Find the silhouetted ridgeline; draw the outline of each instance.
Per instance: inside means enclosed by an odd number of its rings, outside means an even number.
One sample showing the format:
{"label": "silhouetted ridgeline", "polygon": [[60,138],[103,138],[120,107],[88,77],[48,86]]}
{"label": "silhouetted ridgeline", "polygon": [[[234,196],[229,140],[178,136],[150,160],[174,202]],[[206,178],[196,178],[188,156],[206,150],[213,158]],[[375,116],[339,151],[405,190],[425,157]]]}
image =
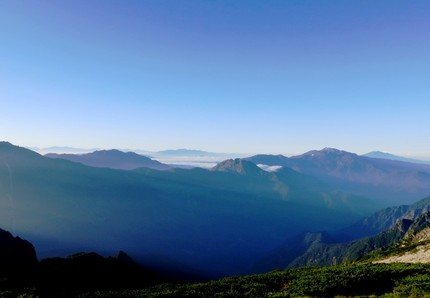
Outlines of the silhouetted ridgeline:
{"label": "silhouetted ridgeline", "polygon": [[57,297],[67,294],[67,296],[89,291],[104,290],[120,290],[137,288],[141,289],[148,286],[168,281],[162,274],[142,267],[136,263],[121,250],[116,257],[103,257],[95,253],[79,253],[66,258],[48,258],[38,262],[33,245],[27,241],[13,236],[8,232],[0,229],[0,297],[9,291],[16,293],[30,290],[33,294],[51,297]]}
{"label": "silhouetted ridgeline", "polygon": [[37,260],[36,253],[32,244],[27,241],[20,238],[12,236],[12,234],[4,230],[0,229],[0,284],[6,282],[14,283],[28,280],[33,277],[33,271],[38,262]]}

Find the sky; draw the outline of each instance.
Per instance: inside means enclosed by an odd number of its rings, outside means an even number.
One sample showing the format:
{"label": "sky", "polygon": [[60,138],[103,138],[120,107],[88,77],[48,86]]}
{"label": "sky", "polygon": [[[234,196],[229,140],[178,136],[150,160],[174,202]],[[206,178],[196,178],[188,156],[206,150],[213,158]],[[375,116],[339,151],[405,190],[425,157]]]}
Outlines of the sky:
{"label": "sky", "polygon": [[430,140],[428,132],[430,125],[430,1],[362,0],[323,1],[293,0],[272,1],[236,0],[223,1],[165,0],[92,0],[38,1],[1,0],[0,8],[0,139],[22,146],[40,147],[65,146],[84,148],[128,148],[154,151],[168,149],[187,148],[217,152],[299,154],[310,150],[331,147],[362,154],[376,149],[405,156],[430,158]]}

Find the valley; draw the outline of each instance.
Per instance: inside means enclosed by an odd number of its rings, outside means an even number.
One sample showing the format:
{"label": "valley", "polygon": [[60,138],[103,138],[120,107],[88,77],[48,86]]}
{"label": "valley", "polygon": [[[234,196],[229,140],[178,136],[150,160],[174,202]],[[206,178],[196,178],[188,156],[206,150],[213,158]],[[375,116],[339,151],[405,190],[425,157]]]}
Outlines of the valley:
{"label": "valley", "polygon": [[[410,204],[416,197],[430,191],[430,166],[365,157],[334,149],[325,149],[290,158],[279,156],[258,156],[242,159],[227,159],[210,169],[194,168],[190,169],[163,167],[146,157],[119,151],[98,151],[93,154],[44,156],[3,141],[0,145],[0,221],[2,228],[30,241],[34,246],[39,260],[70,256],[80,252],[94,252],[102,258],[114,255],[122,250],[147,271],[165,281],[205,281],[235,275],[260,274],[278,269],[308,266],[329,266],[357,260],[399,242],[407,231],[399,224],[399,220],[412,222],[430,210],[430,197]],[[419,255],[402,255],[402,259],[421,258],[425,248],[418,246]],[[262,165],[276,166],[275,171],[264,171]],[[397,260],[392,256],[381,262]],[[400,184],[401,175],[408,177]],[[377,175],[385,178],[373,179]],[[394,192],[398,194],[389,199]]]}

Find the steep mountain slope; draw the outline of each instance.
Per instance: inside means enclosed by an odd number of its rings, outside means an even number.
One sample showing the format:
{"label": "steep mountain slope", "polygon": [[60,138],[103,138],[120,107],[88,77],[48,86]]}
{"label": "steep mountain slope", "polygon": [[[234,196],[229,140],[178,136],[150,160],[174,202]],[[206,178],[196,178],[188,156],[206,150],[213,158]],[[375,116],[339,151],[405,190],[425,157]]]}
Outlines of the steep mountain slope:
{"label": "steep mountain slope", "polygon": [[390,228],[401,218],[412,219],[430,210],[430,197],[428,197],[409,205],[404,205],[393,207],[389,207],[376,212],[366,217],[349,227],[340,230],[340,233],[349,236],[351,240],[374,235]]}
{"label": "steep mountain slope", "polygon": [[403,237],[398,243],[381,252],[379,252],[367,257],[374,260],[373,263],[391,263],[395,262],[412,263],[430,263],[430,212],[428,211],[417,216],[413,220],[407,219],[403,219],[405,230]]}
{"label": "steep mountain slope", "polygon": [[[311,265],[324,266],[331,265],[349,260],[353,260],[366,254],[376,250],[386,248],[395,243],[404,237],[406,233],[411,233],[413,226],[411,223],[415,221],[419,222],[419,218],[426,217],[430,209],[430,196],[411,205],[407,205],[387,208],[376,212],[345,229],[341,229],[335,233],[319,232],[306,232],[291,238],[287,239],[283,245],[273,252],[257,262],[254,267],[256,271],[272,268],[295,267]],[[412,231],[416,232],[417,228]]]}
{"label": "steep mountain slope", "polygon": [[[427,252],[427,248],[430,248],[430,211],[416,210],[414,214],[406,213],[398,219],[394,225],[374,236],[345,243],[332,243],[329,238],[325,239],[321,233],[312,235],[313,241],[308,242],[302,254],[289,263],[287,267],[295,267],[311,265],[327,266],[337,262],[341,263],[346,261],[364,257],[376,259],[380,262],[426,262],[430,261],[430,253]],[[371,253],[373,255],[365,256]]]}
{"label": "steep mountain slope", "polygon": [[355,193],[378,201],[386,206],[411,203],[418,197],[423,197],[430,194],[430,165],[409,163],[400,161],[370,158],[331,148],[311,151],[301,155],[288,158],[284,156],[257,155],[245,159],[258,164],[264,164],[272,166],[281,166],[288,167],[302,173],[311,175],[321,180],[342,191]]}
{"label": "steep mountain slope", "polygon": [[430,229],[427,227],[426,229],[418,233],[416,237],[412,237],[411,242],[405,244],[403,243],[407,241],[402,242],[401,249],[391,249],[392,253],[390,255],[381,257],[373,262],[376,263],[430,263],[430,239],[429,235],[430,233]]}
{"label": "steep mountain slope", "polygon": [[101,150],[90,153],[82,154],[61,154],[49,153],[44,156],[51,158],[59,158],[81,163],[89,166],[110,168],[114,169],[131,170],[142,167],[145,167],[157,170],[166,170],[171,168],[170,166],[151,159],[145,156],[137,154],[133,152],[124,152],[117,150]]}
{"label": "steep mountain slope", "polygon": [[[330,188],[320,187],[314,179],[291,170],[269,173],[263,171],[251,163],[240,163],[232,167],[233,171],[219,171],[220,167],[227,170],[229,161],[213,170],[194,169],[190,170],[176,169],[165,171],[157,171],[146,168],[128,171],[91,167],[61,159],[52,159],[7,143],[0,143],[0,225],[8,229],[12,229],[34,243],[40,255],[45,257],[61,250],[66,254],[76,251],[94,251],[109,254],[119,250],[125,250],[142,263],[156,267],[167,260],[192,273],[205,274],[210,277],[248,272],[253,262],[282,244],[284,239],[306,230],[326,229],[330,230],[350,224],[359,218],[364,209],[357,208],[361,200],[352,196],[346,199],[343,193],[331,192]],[[240,167],[247,171],[238,173]]]}
{"label": "steep mountain slope", "polygon": [[339,264],[348,261],[355,260],[368,254],[380,250],[385,249],[401,240],[405,233],[410,222],[409,220],[400,220],[398,224],[388,230],[371,237],[345,243],[333,243],[325,239],[320,232],[313,236],[314,241],[310,242],[302,254],[291,261],[286,267],[290,268],[305,266],[327,266]]}

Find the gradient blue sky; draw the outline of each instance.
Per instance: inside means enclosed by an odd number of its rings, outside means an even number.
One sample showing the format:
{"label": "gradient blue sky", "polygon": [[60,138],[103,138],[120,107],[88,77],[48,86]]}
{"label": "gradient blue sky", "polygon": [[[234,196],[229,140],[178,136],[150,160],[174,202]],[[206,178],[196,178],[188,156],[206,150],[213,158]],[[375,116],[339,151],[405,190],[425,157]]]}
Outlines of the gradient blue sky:
{"label": "gradient blue sky", "polygon": [[305,0],[261,1],[244,0],[216,1],[104,1],[89,0],[57,1],[29,1],[1,0],[0,8],[0,138],[22,146],[44,147],[58,145],[88,148],[130,148],[150,150],[189,148],[218,152],[273,153],[294,154],[325,147],[334,147],[358,153],[380,150],[403,155],[430,157],[430,1],[309,1]]}

